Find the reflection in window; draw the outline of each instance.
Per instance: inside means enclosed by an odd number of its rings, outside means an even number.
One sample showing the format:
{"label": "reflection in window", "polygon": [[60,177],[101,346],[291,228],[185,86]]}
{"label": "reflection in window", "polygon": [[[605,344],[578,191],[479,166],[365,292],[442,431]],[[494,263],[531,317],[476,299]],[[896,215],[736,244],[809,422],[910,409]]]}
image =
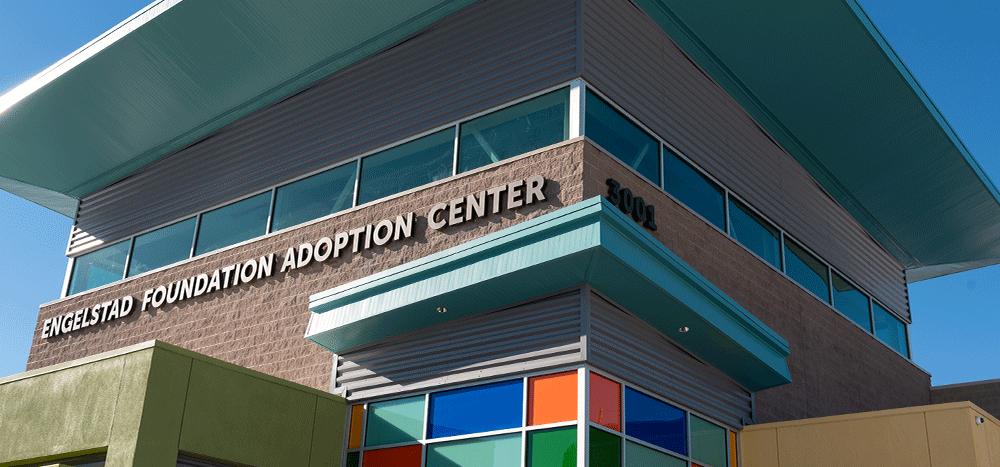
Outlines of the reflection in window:
{"label": "reflection in window", "polygon": [[780,240],[779,231],[755,213],[742,203],[730,197],[729,203],[730,227],[731,236],[766,261],[780,270],[781,266],[780,249]]}
{"label": "reflection in window", "polygon": [[263,235],[265,233],[270,204],[271,192],[267,192],[219,208],[202,215],[198,232],[195,255],[199,255]]}
{"label": "reflection in window", "polygon": [[303,179],[278,188],[275,195],[275,203],[271,231],[277,231],[350,208],[353,204],[354,187],[357,168],[354,162]]}
{"label": "reflection in window", "polygon": [[513,433],[504,435],[432,444],[428,444],[427,451],[426,467],[477,467],[481,466],[502,467],[521,467],[521,433]]}
{"label": "reflection in window", "polygon": [[591,92],[586,92],[586,98],[585,135],[614,156],[655,184],[659,185],[659,145],[653,138],[608,104]]}
{"label": "reflection in window", "polygon": [[419,440],[423,435],[425,396],[417,396],[369,404],[369,412],[365,434],[365,446],[374,446],[400,443]]}
{"label": "reflection in window", "polygon": [[826,266],[812,255],[785,237],[785,262],[786,274],[798,283],[829,304],[830,300]]}
{"label": "reflection in window", "polygon": [[909,354],[907,342],[907,330],[905,324],[900,320],[891,314],[876,302],[872,301],[872,305],[874,325],[874,332],[876,337],[909,359]]}
{"label": "reflection in window", "polygon": [[122,279],[130,243],[128,239],[112,245],[77,257],[74,263],[70,284],[69,293],[73,294],[105,285]]}
{"label": "reflection in window", "polygon": [[195,217],[188,219],[136,237],[129,265],[128,277],[168,265],[185,259],[190,256],[196,221]]}
{"label": "reflection in window", "polygon": [[687,455],[687,429],[685,419],[685,412],[673,406],[627,387],[624,394],[625,420],[625,434],[683,455]]}
{"label": "reflection in window", "polygon": [[515,156],[568,139],[569,105],[569,89],[562,89],[486,115],[462,124],[460,132],[458,172],[466,171]]}
{"label": "reflection in window", "polygon": [[359,187],[358,204],[362,204],[398,193],[448,177],[452,174],[454,153],[454,128],[449,128],[363,158],[361,162],[361,174]]}
{"label": "reflection in window", "polygon": [[663,177],[665,190],[691,209],[719,228],[724,230],[724,197],[723,190],[669,150],[664,149],[664,160]]}
{"label": "reflection in window", "polygon": [[430,395],[428,439],[469,434],[518,427],[522,425],[523,380],[514,380],[435,393]]}
{"label": "reflection in window", "polygon": [[868,298],[838,274],[839,273],[833,272],[832,276],[833,294],[833,304],[835,308],[868,331],[872,332],[868,306]]}

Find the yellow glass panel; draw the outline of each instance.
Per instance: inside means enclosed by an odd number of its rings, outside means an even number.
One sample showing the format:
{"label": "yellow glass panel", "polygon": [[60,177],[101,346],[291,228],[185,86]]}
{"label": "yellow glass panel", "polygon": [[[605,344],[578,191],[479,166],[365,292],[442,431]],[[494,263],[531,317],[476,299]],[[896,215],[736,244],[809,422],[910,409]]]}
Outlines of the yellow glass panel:
{"label": "yellow glass panel", "polygon": [[351,408],[351,417],[348,448],[352,449],[361,447],[364,410],[364,405],[356,405]]}

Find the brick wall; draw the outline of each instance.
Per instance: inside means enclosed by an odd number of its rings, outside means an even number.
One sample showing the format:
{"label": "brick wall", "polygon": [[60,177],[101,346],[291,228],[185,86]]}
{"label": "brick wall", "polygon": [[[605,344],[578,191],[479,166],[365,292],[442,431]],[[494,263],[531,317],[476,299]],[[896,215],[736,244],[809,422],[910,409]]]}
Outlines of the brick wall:
{"label": "brick wall", "polygon": [[933,387],[931,389],[931,402],[937,404],[951,402],[970,401],[995,417],[1000,418],[1000,379]]}

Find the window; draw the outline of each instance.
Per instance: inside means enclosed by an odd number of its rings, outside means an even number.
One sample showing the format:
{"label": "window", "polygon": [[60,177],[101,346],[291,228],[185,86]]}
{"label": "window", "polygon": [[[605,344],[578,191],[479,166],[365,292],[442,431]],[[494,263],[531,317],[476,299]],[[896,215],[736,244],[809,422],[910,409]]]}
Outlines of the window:
{"label": "window", "polygon": [[126,240],[77,257],[74,263],[70,282],[69,293],[73,294],[105,285],[122,279],[129,250],[130,240]]}
{"label": "window", "polygon": [[700,215],[720,229],[725,229],[724,194],[723,189],[708,179],[671,151],[664,149],[663,188],[685,205]]}
{"label": "window", "polygon": [[373,446],[402,443],[421,439],[423,434],[425,397],[421,396],[407,398],[370,404],[368,408],[369,412],[367,428],[365,438],[365,446]]}
{"label": "window", "polygon": [[128,276],[136,275],[186,259],[190,256],[196,222],[196,218],[191,218],[136,237],[132,251],[129,267]]}
{"label": "window", "polygon": [[361,173],[358,198],[358,205],[363,204],[452,176],[454,152],[454,128],[449,128],[366,157],[361,160]]}
{"label": "window", "polygon": [[657,141],[608,104],[588,90],[586,94],[585,113],[585,132],[588,137],[601,147],[649,180],[655,185],[659,185],[659,145]]}
{"label": "window", "polygon": [[458,172],[463,172],[563,141],[568,138],[569,108],[569,89],[562,89],[486,115],[461,124],[458,161]]}
{"label": "window", "polygon": [[835,308],[859,325],[870,332],[872,332],[869,311],[869,302],[868,298],[843,278],[837,272],[832,273],[833,304]]}
{"label": "window", "polygon": [[703,465],[715,467],[726,467],[727,447],[727,430],[695,415],[691,415],[690,421],[691,443],[691,457]]}
{"label": "window", "polygon": [[825,265],[812,255],[786,237],[785,242],[785,266],[786,274],[798,283],[821,299],[829,303],[830,299],[827,270]]}
{"label": "window", "polygon": [[874,332],[877,338],[899,352],[905,357],[909,358],[907,331],[905,324],[876,302],[872,301],[872,305],[874,326]]}
{"label": "window", "polygon": [[687,455],[687,428],[685,420],[685,412],[673,406],[630,388],[625,387],[624,399],[625,434],[638,439],[683,455]]}
{"label": "window", "polygon": [[428,445],[426,467],[476,467],[480,466],[501,467],[521,467],[521,433],[439,443]]}
{"label": "window", "polygon": [[519,380],[510,381],[459,389],[437,393],[430,395],[428,438],[436,438],[453,436],[518,427],[522,424],[523,381]]}
{"label": "window", "polygon": [[271,192],[266,192],[216,209],[212,211],[202,214],[196,242],[195,256],[199,255],[263,235],[265,233],[270,204]]}
{"label": "window", "polygon": [[357,173],[357,162],[353,162],[280,187],[276,189],[274,211],[271,230],[277,231],[350,208],[353,204],[355,180]]}
{"label": "window", "polygon": [[576,466],[577,452],[577,429],[573,427],[568,427],[529,432],[527,442],[527,467],[553,467]]}
{"label": "window", "polygon": [[780,245],[780,236],[779,231],[762,218],[756,214],[748,207],[734,198],[729,198],[729,213],[730,235],[739,242],[776,268],[781,270]]}

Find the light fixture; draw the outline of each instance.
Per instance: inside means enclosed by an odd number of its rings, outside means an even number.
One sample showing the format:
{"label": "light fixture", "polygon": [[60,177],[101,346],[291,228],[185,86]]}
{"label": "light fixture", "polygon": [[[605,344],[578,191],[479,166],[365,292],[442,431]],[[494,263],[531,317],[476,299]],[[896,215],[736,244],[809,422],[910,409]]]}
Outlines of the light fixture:
{"label": "light fixture", "polygon": [[436,310],[439,313],[445,313],[448,311],[447,308],[443,307],[437,307]]}
{"label": "light fixture", "polygon": [[678,328],[678,332],[683,333],[689,332],[690,328],[686,326],[681,326],[683,327]]}

